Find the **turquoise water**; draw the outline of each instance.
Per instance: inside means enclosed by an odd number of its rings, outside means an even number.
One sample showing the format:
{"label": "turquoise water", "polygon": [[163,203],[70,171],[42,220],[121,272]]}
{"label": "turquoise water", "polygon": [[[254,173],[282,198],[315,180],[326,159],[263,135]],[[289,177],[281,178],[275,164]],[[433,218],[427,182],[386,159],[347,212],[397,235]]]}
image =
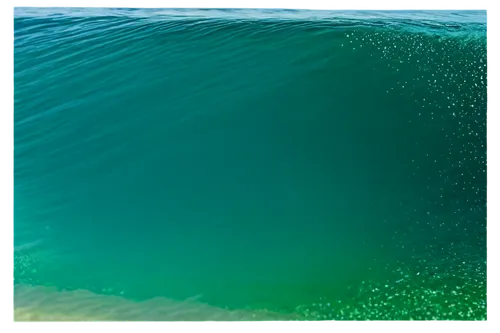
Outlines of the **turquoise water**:
{"label": "turquoise water", "polygon": [[[272,312],[279,319],[486,319],[486,12],[350,12],[266,10],[72,9],[17,8],[14,12],[14,279],[15,288],[33,288],[35,296],[14,296],[17,308],[48,290],[64,293],[80,291],[118,297],[128,304],[142,304],[156,298],[180,302],[193,299],[200,304],[229,311]],[[147,320],[176,320],[160,311],[152,311]],[[62,298],[78,310],[79,298]],[[39,312],[49,304],[35,301]]]}

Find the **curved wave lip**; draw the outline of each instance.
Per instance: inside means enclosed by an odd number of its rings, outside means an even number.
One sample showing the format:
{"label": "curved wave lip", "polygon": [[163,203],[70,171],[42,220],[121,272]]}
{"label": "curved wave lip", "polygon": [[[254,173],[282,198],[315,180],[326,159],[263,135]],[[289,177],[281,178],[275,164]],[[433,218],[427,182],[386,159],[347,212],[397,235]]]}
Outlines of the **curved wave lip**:
{"label": "curved wave lip", "polygon": [[404,19],[410,21],[425,21],[441,23],[448,22],[462,22],[486,24],[486,11],[476,10],[461,11],[445,10],[415,10],[399,11],[389,10],[385,11],[369,10],[351,10],[347,11],[275,9],[205,9],[161,8],[157,9],[151,8],[52,8],[34,8],[24,7],[14,9],[14,17],[32,18],[37,17],[127,17],[136,18],[140,17],[151,18],[195,18],[200,17],[218,19],[237,19],[252,18],[256,20],[261,20],[269,18],[280,19],[291,19],[298,21],[302,19],[310,21],[321,20],[335,20],[339,18],[349,19],[362,21],[379,20],[395,21]]}

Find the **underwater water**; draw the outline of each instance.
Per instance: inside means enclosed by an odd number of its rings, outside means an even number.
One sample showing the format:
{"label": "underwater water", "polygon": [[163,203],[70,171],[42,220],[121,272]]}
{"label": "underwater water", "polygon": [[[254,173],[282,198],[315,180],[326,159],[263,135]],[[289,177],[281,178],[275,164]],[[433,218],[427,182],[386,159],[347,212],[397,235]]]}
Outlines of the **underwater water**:
{"label": "underwater water", "polygon": [[353,12],[276,10],[15,8],[14,17],[14,303],[16,320],[331,320],[486,319],[486,111],[487,94],[486,11]]}

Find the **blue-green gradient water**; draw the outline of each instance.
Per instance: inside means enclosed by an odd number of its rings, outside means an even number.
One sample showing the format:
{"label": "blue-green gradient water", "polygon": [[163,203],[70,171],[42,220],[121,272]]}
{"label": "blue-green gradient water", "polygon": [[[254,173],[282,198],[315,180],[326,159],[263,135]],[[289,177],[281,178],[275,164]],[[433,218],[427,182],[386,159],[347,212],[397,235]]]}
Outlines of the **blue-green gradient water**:
{"label": "blue-green gradient water", "polygon": [[[87,316],[109,312],[108,320],[175,320],[184,316],[149,309],[128,314],[108,304],[89,309],[76,295],[80,292],[92,293],[96,299],[116,299],[136,305],[159,299],[183,305],[186,300],[219,311],[246,311],[258,320],[264,311],[275,319],[486,319],[486,11],[372,12],[256,10],[17,8],[14,12],[14,276],[16,308],[54,313],[54,295],[67,294],[57,311],[85,309]],[[194,313],[188,320],[215,319],[207,309],[203,315]]]}

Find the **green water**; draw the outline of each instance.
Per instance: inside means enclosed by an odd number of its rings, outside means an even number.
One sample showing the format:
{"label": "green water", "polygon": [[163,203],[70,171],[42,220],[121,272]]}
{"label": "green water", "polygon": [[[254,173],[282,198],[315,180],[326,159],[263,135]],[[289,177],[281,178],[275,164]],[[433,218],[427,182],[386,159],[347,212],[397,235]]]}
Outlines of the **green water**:
{"label": "green water", "polygon": [[17,9],[14,14],[14,199],[15,285],[50,286],[60,290],[85,290],[138,302],[160,297],[180,301],[193,297],[209,306],[238,310],[267,310],[312,319],[486,319],[486,12],[332,12],[215,10]]}

